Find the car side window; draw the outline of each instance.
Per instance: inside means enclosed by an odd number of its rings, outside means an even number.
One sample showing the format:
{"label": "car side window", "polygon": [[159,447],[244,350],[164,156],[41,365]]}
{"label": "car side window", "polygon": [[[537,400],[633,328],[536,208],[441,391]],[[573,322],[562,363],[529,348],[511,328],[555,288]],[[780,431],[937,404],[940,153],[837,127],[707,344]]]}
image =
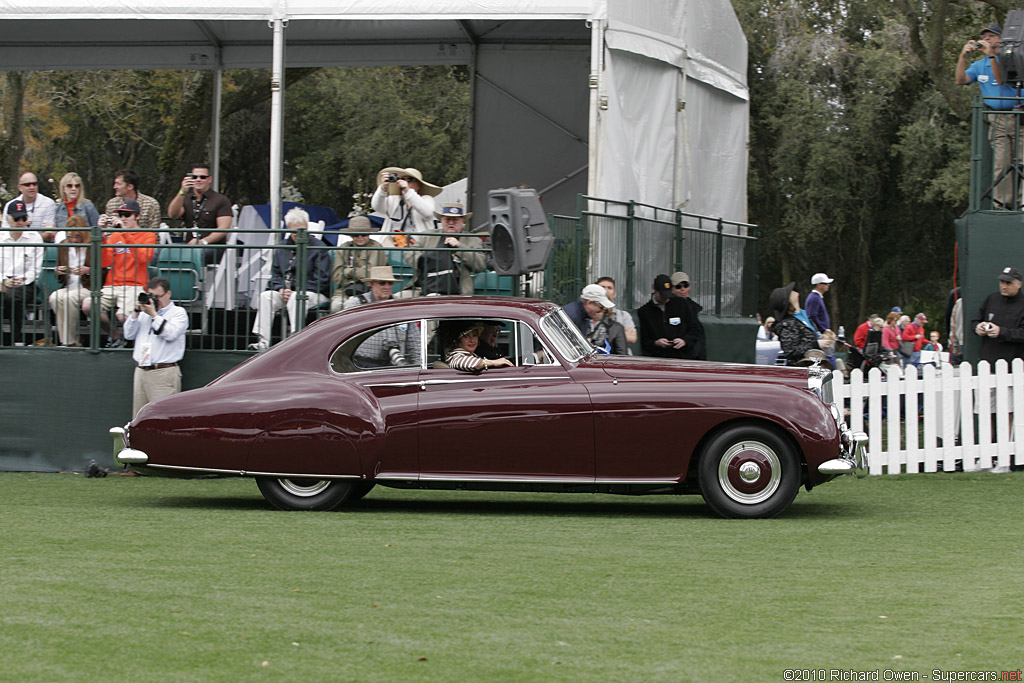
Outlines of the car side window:
{"label": "car side window", "polygon": [[446,344],[450,343],[451,334],[447,331],[461,328],[474,323],[479,323],[483,329],[478,353],[492,358],[503,357],[507,358],[517,366],[551,364],[555,362],[553,357],[544,347],[537,334],[526,324],[518,321],[503,319],[460,318],[456,319],[438,319],[427,321],[427,344],[426,365],[428,369],[447,369],[446,358],[451,350]]}
{"label": "car side window", "polygon": [[334,353],[331,360],[332,369],[339,373],[347,373],[401,367],[417,368],[421,366],[420,322],[415,320],[386,326],[362,333],[345,342]]}

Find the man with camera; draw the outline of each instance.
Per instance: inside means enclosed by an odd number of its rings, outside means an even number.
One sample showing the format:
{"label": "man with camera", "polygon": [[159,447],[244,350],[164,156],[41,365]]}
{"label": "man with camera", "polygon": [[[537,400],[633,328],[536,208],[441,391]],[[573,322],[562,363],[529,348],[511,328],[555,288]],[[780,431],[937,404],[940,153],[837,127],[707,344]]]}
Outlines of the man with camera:
{"label": "man with camera", "polygon": [[348,299],[367,292],[365,280],[369,278],[372,268],[385,265],[387,261],[386,252],[382,250],[379,242],[370,238],[369,233],[375,231],[368,217],[360,215],[351,218],[348,227],[338,232],[351,234],[351,241],[335,250],[332,280],[337,287],[332,296],[329,312],[335,313],[341,310]]}
{"label": "man with camera", "polygon": [[[100,313],[102,327],[110,332],[106,348],[122,348],[125,344],[124,339],[120,338],[118,328],[109,318],[108,311],[116,311],[116,321],[123,322],[130,311],[134,310],[138,296],[149,279],[148,269],[157,241],[157,233],[142,229],[139,224],[140,204],[136,199],[121,200],[113,217],[108,213],[100,216],[99,223],[100,228],[115,229],[119,231],[105,234],[101,249],[102,267],[108,271],[101,290]],[[81,309],[88,315],[91,311],[91,299],[84,299]]]}
{"label": "man with camera", "polygon": [[432,251],[408,252],[415,264],[416,281],[422,295],[435,294],[453,294],[472,295],[474,291],[473,274],[486,270],[486,253],[482,251],[470,251],[484,248],[481,238],[464,233],[465,223],[474,214],[465,212],[462,203],[445,203],[440,212],[433,212],[441,225],[441,235],[424,237],[422,247],[441,247]]}
{"label": "man with camera", "polygon": [[185,349],[185,336],[189,323],[187,311],[172,302],[170,284],[166,278],[156,277],[146,283],[146,291],[139,293],[133,312],[124,322],[124,337],[135,341],[133,356],[136,366],[133,382],[133,418],[143,406],[152,400],[181,392],[181,374],[179,364],[183,357]]}
{"label": "man with camera", "polygon": [[[998,56],[1001,40],[1001,27],[995,23],[982,28],[979,40],[968,40],[960,51],[956,67],[955,82],[959,85],[967,85],[977,81],[987,109],[995,113],[987,114],[989,139],[993,152],[993,181],[1010,168],[1016,158],[1020,156],[1015,137],[1016,117],[1009,112],[1015,109],[1016,100],[998,99],[993,98],[1017,97],[1016,89],[1007,83]],[[992,195],[997,208],[1014,209],[1014,173],[1010,172],[995,187]],[[983,57],[966,67],[967,56],[979,52]]]}
{"label": "man with camera", "polygon": [[[211,189],[212,178],[208,164],[196,164],[184,177],[178,192],[167,206],[167,215],[171,218],[183,218],[184,240],[187,244],[198,244],[202,245],[222,243],[231,227],[233,214],[230,200],[222,194]],[[215,263],[218,259],[218,249],[204,249],[206,263]]]}

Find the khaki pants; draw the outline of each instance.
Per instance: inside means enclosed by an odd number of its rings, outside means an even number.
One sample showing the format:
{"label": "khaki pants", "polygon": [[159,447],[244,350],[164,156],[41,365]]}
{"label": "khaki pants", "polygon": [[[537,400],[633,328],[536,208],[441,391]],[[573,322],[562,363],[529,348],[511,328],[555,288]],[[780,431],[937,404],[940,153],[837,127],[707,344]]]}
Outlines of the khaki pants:
{"label": "khaki pants", "polygon": [[78,325],[82,302],[91,295],[90,290],[83,288],[70,289],[62,288],[51,293],[49,299],[49,307],[55,312],[58,337],[61,345],[77,345],[79,332]]}
{"label": "khaki pants", "polygon": [[172,366],[172,367],[148,370],[136,367],[133,380],[133,419],[144,405],[160,398],[181,392],[181,377],[180,366]]}
{"label": "khaki pants", "polygon": [[[1013,166],[1015,159],[1018,163],[1022,162],[1018,137],[1018,115],[1010,112],[996,114],[992,113],[987,115],[989,126],[989,139],[993,152],[993,183],[1005,171]],[[1011,171],[994,187],[992,195],[994,200],[1002,204],[1004,208],[1011,210],[1017,208],[1014,204],[1014,185],[1016,180],[1017,187],[1016,198],[1020,202],[1020,177]]]}

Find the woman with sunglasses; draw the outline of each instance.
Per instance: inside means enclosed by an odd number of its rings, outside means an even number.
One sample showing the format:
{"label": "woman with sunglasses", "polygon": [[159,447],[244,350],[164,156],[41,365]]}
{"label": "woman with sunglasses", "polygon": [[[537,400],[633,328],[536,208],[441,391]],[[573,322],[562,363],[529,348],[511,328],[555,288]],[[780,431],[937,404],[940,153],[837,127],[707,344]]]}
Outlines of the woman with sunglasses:
{"label": "woman with sunglasses", "polygon": [[[70,172],[63,175],[59,182],[59,200],[57,204],[54,225],[56,230],[62,230],[67,227],[68,219],[73,216],[81,216],[89,227],[98,225],[99,217],[98,211],[92,202],[86,198],[86,194],[83,182],[78,173]],[[44,240],[51,241],[46,239],[47,235],[43,234]]]}

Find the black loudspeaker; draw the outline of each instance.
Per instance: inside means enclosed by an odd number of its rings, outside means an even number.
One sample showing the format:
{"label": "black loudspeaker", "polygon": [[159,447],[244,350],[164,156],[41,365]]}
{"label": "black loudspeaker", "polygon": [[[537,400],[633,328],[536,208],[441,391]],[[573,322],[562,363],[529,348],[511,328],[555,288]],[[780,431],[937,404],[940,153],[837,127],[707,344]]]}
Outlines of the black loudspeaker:
{"label": "black loudspeaker", "polygon": [[547,222],[545,213],[535,190],[528,188],[507,188],[492,190],[488,193],[488,199],[491,229],[492,256],[495,272],[500,275],[514,275],[541,270],[545,267],[554,239]]}
{"label": "black loudspeaker", "polygon": [[1016,9],[1008,12],[1004,26],[999,49],[999,63],[1002,70],[1005,83],[1019,87],[1024,78],[1024,10]]}

